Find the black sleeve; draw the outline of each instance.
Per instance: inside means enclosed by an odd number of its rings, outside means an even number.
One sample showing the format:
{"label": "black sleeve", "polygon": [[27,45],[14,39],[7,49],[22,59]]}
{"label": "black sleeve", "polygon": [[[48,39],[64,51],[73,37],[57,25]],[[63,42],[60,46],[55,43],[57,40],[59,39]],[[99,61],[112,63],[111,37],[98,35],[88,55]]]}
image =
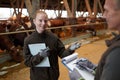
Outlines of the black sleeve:
{"label": "black sleeve", "polygon": [[43,60],[43,56],[42,58],[39,54],[33,56],[30,52],[29,48],[28,47],[27,41],[25,39],[24,44],[23,50],[24,56],[24,63],[26,66],[33,67],[38,64]]}
{"label": "black sleeve", "polygon": [[103,68],[103,73],[102,71],[101,79],[99,80],[120,80],[120,48],[116,48],[112,51],[111,52],[108,56],[106,60],[105,64]]}
{"label": "black sleeve", "polygon": [[57,45],[57,50],[59,54],[59,57],[62,58],[67,56],[73,53],[74,52],[66,49],[65,48],[65,47],[61,40],[59,38],[56,45]]}

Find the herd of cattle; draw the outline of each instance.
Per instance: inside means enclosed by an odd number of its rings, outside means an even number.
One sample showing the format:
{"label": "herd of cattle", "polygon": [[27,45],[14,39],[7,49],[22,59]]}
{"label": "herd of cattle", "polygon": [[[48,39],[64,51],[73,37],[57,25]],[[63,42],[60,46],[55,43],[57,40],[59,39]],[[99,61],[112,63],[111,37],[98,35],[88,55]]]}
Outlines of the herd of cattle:
{"label": "herd of cattle", "polygon": [[[83,32],[87,30],[91,30],[93,31],[107,28],[103,25],[105,24],[93,25],[87,25],[85,24],[96,23],[104,22],[106,21],[102,18],[85,18],[81,17],[79,18],[66,18],[54,19],[50,19],[48,25],[50,28],[54,27],[58,27],[60,26],[62,27],[61,28],[54,29],[52,29],[50,30],[54,33],[61,38],[63,37],[70,36],[72,33],[73,28],[77,31],[81,31]],[[3,50],[7,50],[8,52],[11,56],[13,60],[17,62],[21,62],[23,60],[22,49],[24,40],[27,35],[28,37],[28,35],[25,31],[24,33],[20,33],[0,35],[0,49]],[[24,17],[23,19],[22,17],[22,23],[20,24],[15,21],[8,20],[6,21],[0,21],[0,33],[15,32],[15,31],[28,30],[34,29],[34,26],[32,26],[28,17]],[[76,27],[69,27],[67,28],[68,27],[62,28],[63,26],[77,25],[75,24],[77,24],[81,24]],[[29,34],[31,34],[30,32]]]}

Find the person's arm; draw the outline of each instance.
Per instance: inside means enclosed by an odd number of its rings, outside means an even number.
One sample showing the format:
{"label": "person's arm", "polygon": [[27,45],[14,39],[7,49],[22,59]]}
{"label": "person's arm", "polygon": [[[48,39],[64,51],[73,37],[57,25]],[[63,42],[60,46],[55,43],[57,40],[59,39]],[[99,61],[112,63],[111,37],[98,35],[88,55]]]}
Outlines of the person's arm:
{"label": "person's arm", "polygon": [[57,46],[57,50],[58,52],[60,57],[62,58],[67,56],[73,53],[75,53],[73,52],[81,46],[81,45],[82,44],[77,42],[72,44],[66,49],[65,48],[65,47],[61,40],[59,38],[56,44]]}
{"label": "person's arm", "polygon": [[105,65],[104,65],[102,74],[100,80],[120,80],[120,48],[116,48],[112,51],[111,52],[108,56],[106,60]]}
{"label": "person's arm", "polygon": [[26,66],[33,67],[38,64],[42,61],[44,57],[40,56],[39,52],[38,54],[33,56],[30,52],[29,48],[28,47],[27,41],[25,41],[24,44],[24,49],[23,47],[24,55],[24,63]]}
{"label": "person's arm", "polygon": [[55,44],[57,51],[58,54],[60,58],[62,58],[71,54],[68,50],[66,50],[64,45],[60,39],[57,39],[57,42]]}

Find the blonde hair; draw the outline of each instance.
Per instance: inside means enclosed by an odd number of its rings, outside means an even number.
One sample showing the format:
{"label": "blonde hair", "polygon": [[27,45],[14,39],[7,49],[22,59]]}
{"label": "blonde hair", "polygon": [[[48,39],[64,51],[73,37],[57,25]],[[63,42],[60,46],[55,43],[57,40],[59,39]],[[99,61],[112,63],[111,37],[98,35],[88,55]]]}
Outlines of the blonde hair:
{"label": "blonde hair", "polygon": [[45,11],[37,10],[34,16],[35,19],[37,15],[38,14],[42,14],[46,16],[48,19],[48,16],[46,12]]}

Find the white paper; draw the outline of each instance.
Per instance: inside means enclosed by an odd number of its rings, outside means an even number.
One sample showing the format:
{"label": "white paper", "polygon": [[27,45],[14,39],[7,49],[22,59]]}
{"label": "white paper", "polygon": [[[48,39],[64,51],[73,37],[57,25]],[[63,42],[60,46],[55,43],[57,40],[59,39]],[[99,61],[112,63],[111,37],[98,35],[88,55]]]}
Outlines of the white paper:
{"label": "white paper", "polygon": [[71,71],[73,71],[74,67],[75,68],[78,55],[78,53],[74,53],[66,57],[62,58],[62,63]]}
{"label": "white paper", "polygon": [[76,72],[78,73],[74,75],[78,75],[86,80],[94,80],[94,75],[90,73],[85,70],[78,69],[76,66],[76,63],[78,59],[78,53],[73,53],[73,54],[66,57],[62,58],[62,62],[69,70],[71,74],[73,71],[74,70],[78,71]]}
{"label": "white paper", "polygon": [[[30,49],[30,51],[33,56],[37,54],[39,53],[37,52],[41,52],[41,50],[46,48],[45,43],[38,43],[36,44],[30,44],[28,45]],[[50,67],[50,65],[48,57],[45,57],[42,62],[35,66],[38,67]]]}
{"label": "white paper", "polygon": [[76,67],[73,69],[76,69],[81,76],[86,80],[94,80],[94,75],[84,70],[81,70]]}

